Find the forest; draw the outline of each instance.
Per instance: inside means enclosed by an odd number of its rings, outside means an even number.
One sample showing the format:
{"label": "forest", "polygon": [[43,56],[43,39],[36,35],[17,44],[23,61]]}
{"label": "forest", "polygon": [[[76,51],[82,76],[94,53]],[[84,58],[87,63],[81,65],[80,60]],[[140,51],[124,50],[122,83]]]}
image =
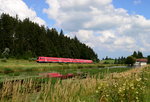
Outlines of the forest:
{"label": "forest", "polygon": [[70,58],[89,59],[93,60],[94,61],[98,61],[98,57],[96,53],[94,52],[92,48],[91,48],[85,44],[79,41],[77,37],[72,38],[65,36],[63,31],[62,29],[59,33],[55,28],[50,28],[43,26],[39,26],[38,24],[31,21],[27,18],[22,21],[19,19],[17,15],[15,16],[17,17],[12,17],[7,14],[2,14],[0,18],[0,57],[3,57],[2,54],[6,48],[10,48],[9,57],[13,58],[22,59],[35,58],[39,56],[59,57]]}

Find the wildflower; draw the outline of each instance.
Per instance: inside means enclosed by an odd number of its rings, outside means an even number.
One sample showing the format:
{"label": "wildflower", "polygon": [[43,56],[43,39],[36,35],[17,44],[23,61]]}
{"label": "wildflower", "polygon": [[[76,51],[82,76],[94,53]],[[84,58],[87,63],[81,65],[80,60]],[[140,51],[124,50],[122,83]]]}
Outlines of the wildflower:
{"label": "wildflower", "polygon": [[134,89],[134,87],[131,87],[131,89]]}
{"label": "wildflower", "polygon": [[136,100],[138,100],[138,97],[136,97]]}
{"label": "wildflower", "polygon": [[119,93],[123,92],[122,91],[121,87],[118,92]]}
{"label": "wildflower", "polygon": [[122,89],[125,91],[125,88]]}
{"label": "wildflower", "polygon": [[145,89],[145,86],[144,86],[140,88],[141,90]]}
{"label": "wildflower", "polygon": [[139,78],[135,80],[139,82],[140,80],[141,82],[141,78]]}
{"label": "wildflower", "polygon": [[143,79],[146,81],[149,79],[145,78]]}
{"label": "wildflower", "polygon": [[106,95],[107,98],[109,95]]}
{"label": "wildflower", "polygon": [[130,87],[134,86],[132,82],[130,85]]}
{"label": "wildflower", "polygon": [[96,89],[96,93],[99,93],[98,89],[97,91]]}
{"label": "wildflower", "polygon": [[137,86],[140,87],[139,83]]}
{"label": "wildflower", "polygon": [[98,87],[98,89],[101,89],[101,87]]}

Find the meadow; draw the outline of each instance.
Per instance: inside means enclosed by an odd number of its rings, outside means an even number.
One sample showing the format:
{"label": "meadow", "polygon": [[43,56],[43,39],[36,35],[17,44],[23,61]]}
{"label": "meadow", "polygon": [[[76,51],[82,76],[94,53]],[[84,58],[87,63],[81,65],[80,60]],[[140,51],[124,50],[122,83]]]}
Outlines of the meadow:
{"label": "meadow", "polygon": [[[149,99],[150,89],[150,65],[142,68],[115,68],[109,69],[104,67],[109,66],[113,65],[91,64],[66,64],[60,63],[62,64],[52,63],[37,63],[33,61],[21,60],[9,60],[6,62],[0,62],[0,75],[1,79],[0,86],[0,100],[3,102],[149,102],[150,98]],[[76,78],[62,80],[55,78],[39,78],[37,73],[43,73],[46,72],[58,72],[62,74],[71,73],[79,73],[77,72],[87,73],[87,78],[82,78],[74,77]]]}
{"label": "meadow", "polygon": [[[103,68],[111,66],[115,66],[113,65],[109,64],[100,64],[96,63],[92,64],[77,64],[61,63],[36,63],[36,61],[28,60],[18,60],[10,59],[6,62],[0,61],[0,79],[4,79],[4,77],[7,78],[12,77],[10,78],[17,77],[34,77],[38,76],[39,73],[50,72],[58,72],[62,74],[73,73],[82,73],[80,72],[91,74],[89,75],[99,74],[99,72],[106,74],[105,73],[110,69],[100,69]],[[108,72],[111,72],[127,70],[128,69],[124,68],[120,70],[118,69],[111,70]]]}

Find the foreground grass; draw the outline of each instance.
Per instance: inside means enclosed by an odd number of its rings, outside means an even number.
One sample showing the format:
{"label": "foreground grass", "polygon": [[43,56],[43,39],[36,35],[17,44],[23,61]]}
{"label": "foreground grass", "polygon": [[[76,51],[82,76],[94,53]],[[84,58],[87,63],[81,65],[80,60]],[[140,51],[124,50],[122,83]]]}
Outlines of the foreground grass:
{"label": "foreground grass", "polygon": [[24,80],[9,81],[7,80],[1,84],[0,93],[0,100],[10,102],[8,101],[19,102],[148,102],[149,98],[150,91],[148,90],[149,86],[149,79],[148,79],[150,75],[150,67],[145,67],[147,68],[142,68],[132,69],[124,72],[107,74],[105,76],[103,79],[96,78],[96,76],[90,76],[85,79],[78,79],[78,78],[63,80],[58,80],[53,84],[51,79],[46,81],[43,81],[46,79],[38,79],[42,81],[40,81],[34,80],[36,79],[31,78]]}
{"label": "foreground grass", "polygon": [[143,72],[143,75],[142,76],[147,80],[146,83],[146,88],[144,92],[144,100],[145,98],[144,102],[150,102],[150,67],[146,67]]}

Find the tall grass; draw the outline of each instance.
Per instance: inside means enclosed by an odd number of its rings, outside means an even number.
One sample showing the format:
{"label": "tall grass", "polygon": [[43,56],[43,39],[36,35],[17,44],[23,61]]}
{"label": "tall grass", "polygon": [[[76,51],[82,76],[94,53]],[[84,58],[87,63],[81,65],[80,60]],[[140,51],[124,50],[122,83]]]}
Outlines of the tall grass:
{"label": "tall grass", "polygon": [[[75,79],[73,80],[67,80],[61,81],[59,80],[54,84],[51,83],[51,80],[40,83],[39,82],[32,79],[27,80],[23,81],[5,81],[2,85],[2,87],[0,91],[0,95],[1,101],[7,100],[5,101],[22,102],[41,101],[41,102],[45,101],[50,102],[76,102],[80,100],[85,100],[88,95],[89,97],[89,99],[95,100],[95,98],[91,95],[95,93],[95,90],[98,84],[98,80],[89,78],[82,80]],[[89,82],[90,80],[90,84]]]}
{"label": "tall grass", "polygon": [[144,102],[150,102],[150,67],[146,67],[145,69],[144,67],[143,74],[140,76],[144,77],[144,78],[146,81],[146,88],[144,92],[144,97],[145,95],[144,100],[145,98]]}
{"label": "tall grass", "polygon": [[148,88],[147,81],[145,74],[145,68],[136,68],[138,69],[133,69],[125,72],[119,73],[115,73],[107,75],[106,75],[104,79],[100,79],[96,78],[96,76],[91,77],[89,76],[85,79],[78,79],[78,78],[63,80],[58,80],[54,82],[50,79],[47,80],[43,79],[38,79],[30,78],[23,80],[19,80],[11,81],[7,79],[3,82],[0,85],[0,99],[1,101],[14,102],[140,102],[145,101],[146,94],[145,89]]}

